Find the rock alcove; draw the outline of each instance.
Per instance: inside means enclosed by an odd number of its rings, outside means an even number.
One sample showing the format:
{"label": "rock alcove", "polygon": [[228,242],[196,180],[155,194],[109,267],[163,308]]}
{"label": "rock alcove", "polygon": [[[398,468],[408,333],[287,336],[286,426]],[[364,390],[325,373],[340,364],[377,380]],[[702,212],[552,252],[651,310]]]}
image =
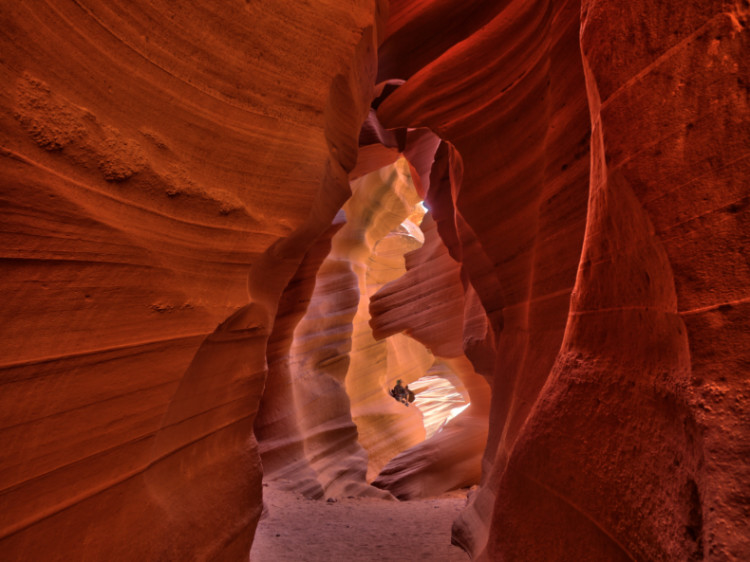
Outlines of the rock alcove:
{"label": "rock alcove", "polygon": [[[305,306],[277,371],[273,363],[255,424],[266,479],[315,498],[356,495],[382,495],[364,484],[365,479],[403,499],[434,496],[454,488],[479,484],[482,452],[486,441],[490,388],[462,351],[463,332],[449,329],[461,325],[468,305],[458,263],[450,257],[414,185],[410,163],[401,156],[394,163],[352,180],[352,195],[335,222],[337,230],[330,238],[330,250],[315,274],[314,287]],[[387,392],[400,379],[407,385],[421,380],[415,404],[411,409],[394,400]],[[457,405],[447,400],[459,401],[462,418],[445,421]],[[425,414],[431,435],[426,439]]]}

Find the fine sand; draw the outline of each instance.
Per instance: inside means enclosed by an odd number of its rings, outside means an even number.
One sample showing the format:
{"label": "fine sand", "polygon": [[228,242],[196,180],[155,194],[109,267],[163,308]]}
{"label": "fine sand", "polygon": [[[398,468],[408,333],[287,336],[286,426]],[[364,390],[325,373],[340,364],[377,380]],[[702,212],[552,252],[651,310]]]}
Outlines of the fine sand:
{"label": "fine sand", "polygon": [[465,503],[464,493],[455,493],[432,499],[403,502],[369,498],[343,499],[333,502],[306,499],[300,495],[264,485],[264,513],[258,526],[251,552],[251,562],[334,562],[342,561],[403,562],[422,560],[441,562],[467,562],[469,556],[459,548],[450,544],[451,524]]}

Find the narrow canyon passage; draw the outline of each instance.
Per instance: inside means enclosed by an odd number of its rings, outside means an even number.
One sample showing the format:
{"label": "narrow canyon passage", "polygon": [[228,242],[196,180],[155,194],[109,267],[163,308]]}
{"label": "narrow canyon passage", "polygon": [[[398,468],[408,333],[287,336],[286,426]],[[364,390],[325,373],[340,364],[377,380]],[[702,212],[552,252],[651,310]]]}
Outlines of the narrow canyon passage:
{"label": "narrow canyon passage", "polygon": [[468,554],[450,542],[452,522],[465,505],[465,491],[458,491],[436,498],[403,502],[373,498],[346,498],[332,502],[311,500],[293,492],[286,492],[270,486],[264,486],[264,512],[257,529],[250,556],[251,562],[396,562],[423,560],[433,562],[463,562],[469,560]]}
{"label": "narrow canyon passage", "polygon": [[[463,560],[521,562],[750,561],[750,2],[746,0],[197,0],[0,0],[0,558],[4,562],[248,561],[299,560]],[[399,378],[424,395],[408,407],[388,395]]]}

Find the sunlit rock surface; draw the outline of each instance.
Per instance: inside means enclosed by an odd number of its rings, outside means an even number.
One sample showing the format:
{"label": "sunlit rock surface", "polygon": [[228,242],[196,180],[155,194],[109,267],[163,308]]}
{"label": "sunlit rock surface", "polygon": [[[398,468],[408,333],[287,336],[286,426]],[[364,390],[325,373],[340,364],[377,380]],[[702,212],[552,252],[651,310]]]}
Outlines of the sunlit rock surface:
{"label": "sunlit rock surface", "polygon": [[353,197],[344,205],[347,222],[333,237],[331,251],[318,271],[315,287],[307,312],[295,331],[289,358],[295,407],[301,428],[305,453],[328,496],[369,494],[382,495],[380,491],[367,485],[365,479],[369,461],[379,467],[400,451],[423,440],[424,432],[419,412],[397,403],[386,393],[392,378],[415,379],[425,373],[433,358],[422,345],[405,338],[402,342],[374,342],[367,324],[368,294],[387,280],[403,272],[403,252],[421,245],[421,233],[416,226],[400,226],[411,216],[420,200],[411,183],[407,162],[403,161],[364,176],[352,183]]}
{"label": "sunlit rock surface", "polygon": [[461,380],[444,362],[436,361],[424,376],[409,385],[410,389],[415,393],[414,407],[418,407],[423,416],[423,424],[425,428],[426,438],[430,438],[448,421],[467,407],[469,403],[468,394],[463,387]]}
{"label": "sunlit rock surface", "polygon": [[[457,488],[472,486],[480,482],[483,450],[487,440],[488,422],[488,397],[478,397],[475,402],[462,406],[460,412],[446,420],[427,440],[401,453],[388,463],[373,482],[375,486],[387,489],[399,499],[410,499],[434,496]],[[464,384],[471,387],[475,396],[480,388],[487,392],[486,383],[477,377],[470,363],[465,357],[443,360],[445,366],[457,379],[469,398],[471,394]],[[444,405],[451,405],[453,400],[443,400]]]}
{"label": "sunlit rock surface", "polygon": [[424,246],[406,255],[406,274],[382,287],[370,301],[371,326],[376,339],[403,333],[426,346],[458,379],[472,405],[461,414],[462,420],[452,420],[441,432],[389,462],[373,484],[389,490],[402,499],[436,495],[456,487],[478,483],[481,471],[481,458],[487,438],[487,424],[490,400],[490,390],[486,380],[478,374],[464,353],[464,325],[473,315],[465,313],[472,300],[462,280],[460,264],[453,259],[439,236],[436,223],[428,213],[422,223],[425,240]]}
{"label": "sunlit rock surface", "polygon": [[[347,237],[348,257],[356,274],[360,298],[353,322],[351,360],[346,378],[346,390],[351,402],[351,415],[357,427],[359,441],[368,453],[368,481],[372,480],[388,460],[400,452],[424,440],[425,435],[420,412],[397,402],[387,392],[400,378],[406,384],[421,377],[433,362],[433,356],[423,345],[405,336],[395,337],[385,341],[376,341],[368,322],[370,298],[381,286],[405,273],[404,254],[421,247],[424,237],[418,225],[424,212],[419,204],[421,199],[414,188],[408,162],[402,158],[393,166],[370,174],[352,183],[353,198],[344,206],[352,220],[351,230],[341,234]],[[390,183],[389,192],[383,189]]]}
{"label": "sunlit rock surface", "polygon": [[394,455],[422,441],[425,435],[420,412],[393,401],[387,391],[401,377],[406,383],[422,376],[433,362],[433,355],[417,341],[402,335],[378,342],[373,339],[369,325],[369,295],[405,272],[403,254],[421,246],[424,237],[417,224],[424,214],[412,182],[408,163],[404,159],[352,181],[352,198],[346,203],[328,237],[320,237],[284,294],[269,347],[269,376],[255,427],[267,479],[310,496],[389,495],[366,485]]}

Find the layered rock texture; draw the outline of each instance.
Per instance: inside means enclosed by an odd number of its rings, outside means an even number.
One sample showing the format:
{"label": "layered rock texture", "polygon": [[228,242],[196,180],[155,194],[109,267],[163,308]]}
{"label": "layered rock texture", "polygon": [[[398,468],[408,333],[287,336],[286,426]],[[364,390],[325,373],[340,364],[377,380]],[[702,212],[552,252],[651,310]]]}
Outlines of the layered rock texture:
{"label": "layered rock texture", "polygon": [[[665,2],[650,0],[365,0],[192,2],[178,7],[166,0],[69,0],[23,3],[0,0],[0,179],[3,305],[0,309],[0,558],[11,560],[246,560],[262,505],[262,471],[311,497],[354,495],[412,498],[480,482],[453,528],[453,539],[479,560],[750,560],[750,250],[749,4],[744,0]],[[385,393],[397,377],[411,383],[434,371],[436,357],[472,404],[426,441],[420,411],[397,404]],[[430,213],[410,217],[422,198]]]}
{"label": "layered rock texture", "polygon": [[[743,559],[750,553],[746,516],[748,489],[748,318],[747,206],[748,108],[748,7],[745,3],[557,2],[479,2],[466,9],[459,2],[392,2],[387,37],[381,49],[380,78],[406,81],[377,107],[385,127],[429,127],[453,146],[445,152],[449,194],[440,196],[433,181],[427,201],[446,218],[441,236],[461,262],[497,333],[492,381],[492,410],[483,484],[454,528],[454,537],[481,558],[519,560],[626,560]],[[430,35],[418,31],[438,24],[446,31]]]}
{"label": "layered rock texture", "polygon": [[349,196],[348,174],[356,162],[357,138],[374,92],[379,21],[384,7],[373,2],[199,2],[178,6],[168,1],[91,1],[0,2],[0,156],[3,303],[0,314],[3,348],[0,370],[0,551],[4,560],[137,560],[246,559],[261,509],[261,466],[252,426],[265,384],[269,336],[284,327],[274,323],[282,293],[301,268],[315,268],[326,254],[314,245]]}
{"label": "layered rock texture", "polygon": [[306,305],[293,333],[288,333],[283,373],[270,372],[256,426],[260,441],[266,477],[276,480],[285,480],[290,489],[311,493],[299,477],[300,465],[314,477],[327,497],[358,495],[391,496],[365,484],[367,471],[370,481],[391,457],[424,439],[424,428],[419,411],[394,401],[387,392],[399,378],[407,382],[420,378],[434,361],[433,356],[423,345],[403,335],[376,342],[368,324],[369,295],[386,282],[405,273],[403,254],[422,245],[422,232],[410,218],[421,221],[420,200],[412,183],[407,161],[402,160],[352,181],[352,198],[345,204],[340,218],[347,220],[329,242],[330,251],[317,271],[306,277],[306,283],[314,288],[307,300],[293,299]]}

